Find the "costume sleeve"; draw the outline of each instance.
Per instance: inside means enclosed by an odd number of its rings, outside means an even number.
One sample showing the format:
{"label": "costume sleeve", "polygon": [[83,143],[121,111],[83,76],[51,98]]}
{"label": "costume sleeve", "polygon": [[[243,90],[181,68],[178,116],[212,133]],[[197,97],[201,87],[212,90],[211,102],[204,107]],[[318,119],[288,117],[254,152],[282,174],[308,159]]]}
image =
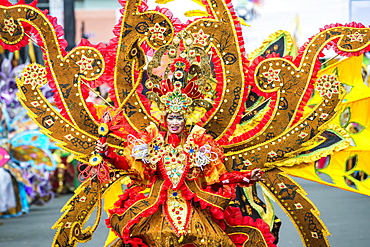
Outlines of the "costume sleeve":
{"label": "costume sleeve", "polygon": [[223,174],[228,173],[223,163],[224,158],[224,154],[223,150],[210,135],[206,134],[204,129],[196,126],[191,134],[194,139],[194,143],[200,148],[206,146],[204,145],[210,146],[210,154],[211,159],[210,163],[203,167],[202,175],[198,179],[200,184],[204,184],[204,183],[208,185],[220,182],[220,178]]}
{"label": "costume sleeve", "polygon": [[[116,150],[115,148],[109,147],[106,153],[106,161],[110,163],[115,167],[119,169],[129,170],[138,175],[141,179],[143,181],[148,178],[148,166],[141,159],[137,159],[131,154],[135,144],[136,146],[135,141],[131,141],[127,136],[127,141],[123,150]],[[140,132],[135,136],[132,135],[133,140],[140,140],[140,143],[145,143],[147,144],[154,138],[159,134],[158,128],[154,124],[150,124],[143,132]]]}
{"label": "costume sleeve", "polygon": [[246,187],[253,185],[255,182],[255,180],[251,180],[251,171],[242,172],[236,171],[232,171],[234,172],[228,172],[224,174],[220,177],[220,182],[224,183],[225,184],[237,184]]}
{"label": "costume sleeve", "polygon": [[122,155],[118,154],[116,149],[109,146],[105,154],[105,160],[116,168],[119,169],[127,170],[129,169],[129,165],[125,155],[124,154]]}

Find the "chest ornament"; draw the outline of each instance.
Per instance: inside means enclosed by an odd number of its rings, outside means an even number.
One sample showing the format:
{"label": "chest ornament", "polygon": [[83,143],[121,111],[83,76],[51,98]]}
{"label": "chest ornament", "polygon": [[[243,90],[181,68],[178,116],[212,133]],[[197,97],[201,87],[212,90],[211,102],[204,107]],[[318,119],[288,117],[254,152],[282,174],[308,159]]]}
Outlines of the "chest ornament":
{"label": "chest ornament", "polygon": [[171,145],[166,145],[165,149],[165,153],[163,157],[163,160],[162,175],[166,178],[171,181],[173,189],[177,189],[177,187],[179,187],[186,176],[187,164],[187,158],[184,152],[183,153],[183,148],[180,144],[179,146],[175,148]]}

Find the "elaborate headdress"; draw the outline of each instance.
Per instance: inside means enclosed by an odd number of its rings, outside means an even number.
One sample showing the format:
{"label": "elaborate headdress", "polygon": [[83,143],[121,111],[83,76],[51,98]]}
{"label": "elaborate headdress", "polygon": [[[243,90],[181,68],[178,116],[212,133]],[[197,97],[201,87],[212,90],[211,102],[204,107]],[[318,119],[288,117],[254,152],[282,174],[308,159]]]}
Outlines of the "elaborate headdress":
{"label": "elaborate headdress", "polygon": [[[171,44],[161,47],[155,54],[148,66],[148,72],[149,78],[144,85],[150,90],[147,94],[152,103],[152,116],[159,117],[158,115],[177,112],[187,117],[191,116],[187,122],[189,124],[197,122],[204,112],[212,108],[215,92],[212,92],[213,88],[209,81],[212,80],[211,68],[211,64],[207,53],[199,43],[199,40],[194,38],[193,36],[183,31],[176,36]],[[164,70],[158,70],[161,66],[165,67]],[[163,72],[159,76],[158,72]]]}

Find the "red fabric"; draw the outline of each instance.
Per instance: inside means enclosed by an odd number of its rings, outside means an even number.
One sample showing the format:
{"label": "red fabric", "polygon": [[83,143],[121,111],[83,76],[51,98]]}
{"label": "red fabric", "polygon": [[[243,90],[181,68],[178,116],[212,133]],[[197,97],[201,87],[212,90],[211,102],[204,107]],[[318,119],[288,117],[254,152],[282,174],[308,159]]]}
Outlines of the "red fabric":
{"label": "red fabric", "polygon": [[245,178],[249,179],[249,181],[251,177],[251,173],[250,171],[244,172],[234,171],[232,172],[226,173],[220,177],[220,181],[222,182],[224,180],[228,180],[230,184],[238,184],[244,186],[248,186],[253,185],[255,181],[252,181],[252,180],[248,183],[243,180]]}
{"label": "red fabric", "polygon": [[127,170],[130,168],[124,156],[119,155],[116,153],[114,148],[108,147],[105,157],[106,160],[116,168],[119,169]]}
{"label": "red fabric", "polygon": [[0,4],[7,7],[12,6],[12,4],[7,0],[0,0]]}
{"label": "red fabric", "polygon": [[177,147],[181,142],[181,137],[178,136],[180,135],[174,134],[170,134],[168,138],[168,143],[174,145],[172,146]]}
{"label": "red fabric", "polygon": [[243,247],[246,240],[247,241],[249,239],[247,235],[239,234],[233,234],[235,235],[230,235],[229,237],[235,245],[237,247]]}
{"label": "red fabric", "polygon": [[[255,221],[251,217],[247,216],[243,217],[241,212],[239,208],[237,207],[228,207],[225,211],[224,213],[225,217],[225,221],[231,226],[249,226],[257,228],[262,234],[267,244],[267,246],[272,247],[277,247],[274,243],[275,238],[274,237],[271,233],[268,224],[263,221],[263,220],[259,218]],[[229,236],[236,246],[237,247],[243,247],[245,241],[249,239],[248,238],[247,236],[242,234],[237,234],[239,235],[233,235]]]}

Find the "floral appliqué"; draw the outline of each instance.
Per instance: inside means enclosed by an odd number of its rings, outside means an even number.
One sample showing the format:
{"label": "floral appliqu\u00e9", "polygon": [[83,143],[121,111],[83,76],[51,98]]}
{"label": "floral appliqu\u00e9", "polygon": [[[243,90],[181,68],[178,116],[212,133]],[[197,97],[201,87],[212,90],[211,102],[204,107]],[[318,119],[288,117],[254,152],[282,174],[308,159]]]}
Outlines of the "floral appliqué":
{"label": "floral appliqu\u00e9", "polygon": [[159,39],[163,40],[164,38],[164,33],[166,30],[166,28],[159,25],[161,24],[157,23],[153,26],[155,27],[149,27],[149,30],[152,34],[150,39],[152,40],[155,39]]}
{"label": "floral appliqu\u00e9", "polygon": [[3,30],[4,32],[8,32],[12,37],[16,29],[16,22],[12,19],[14,18],[8,18],[10,19],[5,19],[4,21],[4,25]]}
{"label": "floral appliqu\u00e9", "polygon": [[29,84],[32,86],[32,90],[33,90],[37,87],[40,87],[47,83],[46,72],[46,68],[38,64],[34,63],[29,65],[23,70],[22,77],[23,84]]}
{"label": "floral appliqu\u00e9", "polygon": [[164,210],[166,214],[169,221],[175,230],[177,234],[178,235],[182,235],[186,234],[189,223],[191,210],[191,204],[183,198],[181,194],[181,190],[175,191],[170,189],[168,192],[167,202],[164,205]]}
{"label": "floral appliqu\u00e9", "polygon": [[320,93],[320,96],[326,96],[329,98],[330,98],[334,95],[332,94],[339,94],[339,86],[340,82],[335,79],[337,79],[335,75],[327,75],[325,74],[317,80],[316,90]]}
{"label": "floral appliqu\u00e9", "polygon": [[194,139],[191,137],[189,137],[184,146],[184,150],[188,155],[189,162],[191,165],[189,166],[193,168],[197,153],[197,152],[199,148],[194,142]]}
{"label": "floral appliqu\u00e9", "polygon": [[149,162],[152,166],[152,168],[156,167],[157,163],[160,161],[164,154],[164,140],[162,135],[159,135],[151,141],[148,145],[148,160]]}
{"label": "floral appliqu\u00e9", "polygon": [[165,154],[163,158],[163,164],[165,171],[164,171],[172,183],[174,189],[175,189],[180,185],[184,178],[186,165],[187,165],[187,160],[186,156],[183,151],[183,147],[181,145],[175,148],[171,145],[167,145]]}

